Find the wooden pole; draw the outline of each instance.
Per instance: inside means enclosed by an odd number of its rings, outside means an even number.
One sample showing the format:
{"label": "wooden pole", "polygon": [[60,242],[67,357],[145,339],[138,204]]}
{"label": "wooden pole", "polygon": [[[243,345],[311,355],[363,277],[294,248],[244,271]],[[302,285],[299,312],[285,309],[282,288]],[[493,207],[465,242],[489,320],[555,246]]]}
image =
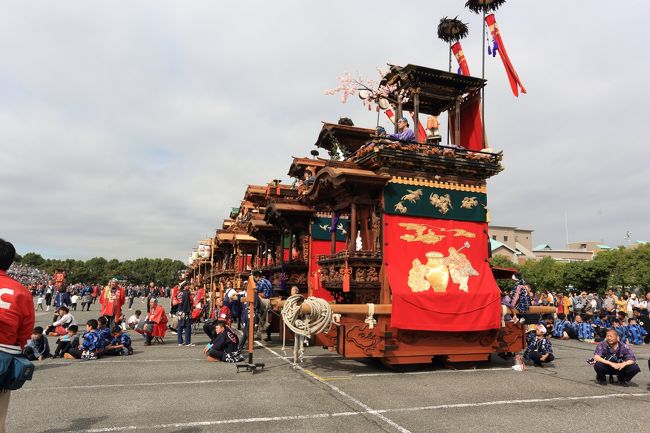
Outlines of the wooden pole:
{"label": "wooden pole", "polygon": [[348,252],[356,252],[357,226],[357,206],[355,202],[351,203],[350,228],[350,237],[348,247]]}
{"label": "wooden pole", "polygon": [[247,294],[247,301],[249,305],[248,342],[249,364],[253,364],[254,337],[255,313],[254,309],[255,291],[256,284],[252,275],[248,277]]}
{"label": "wooden pole", "polygon": [[420,142],[419,137],[419,89],[413,89],[413,109],[414,107],[413,120],[414,123],[413,130],[415,133],[415,141],[419,143]]}
{"label": "wooden pole", "polygon": [[[486,9],[484,5],[482,14],[483,22],[482,20],[483,36],[482,63],[482,74],[481,78],[485,80],[485,60],[486,46],[485,48],[486,40],[486,32],[485,25]],[[484,117],[485,109],[485,85],[481,89],[481,111],[482,133],[482,146],[483,150],[486,146],[485,139],[485,115]]]}
{"label": "wooden pole", "polygon": [[331,247],[330,252],[332,256],[336,254],[336,214],[333,210],[332,214],[331,225],[330,229],[331,243]]}

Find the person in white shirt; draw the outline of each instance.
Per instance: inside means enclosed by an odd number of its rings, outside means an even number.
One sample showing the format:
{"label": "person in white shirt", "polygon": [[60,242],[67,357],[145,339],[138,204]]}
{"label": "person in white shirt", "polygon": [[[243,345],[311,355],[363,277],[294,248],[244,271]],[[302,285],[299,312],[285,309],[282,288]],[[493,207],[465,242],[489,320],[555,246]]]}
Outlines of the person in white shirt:
{"label": "person in white shirt", "polygon": [[77,307],[77,304],[79,297],[77,294],[73,294],[71,297],[71,306],[74,311],[76,311]]}
{"label": "person in white shirt", "polygon": [[636,294],[631,294],[629,299],[626,305],[626,313],[628,318],[632,318],[633,316],[633,308],[634,308],[638,307],[639,303]]}
{"label": "person in white shirt", "polygon": [[75,318],[69,313],[69,309],[62,305],[59,309],[58,318],[46,329],[45,334],[52,336],[57,336],[66,335],[68,326],[77,324]]}
{"label": "person in white shirt", "polygon": [[141,311],[136,309],[135,314],[131,315],[127,321],[128,327],[131,329],[136,329],[141,319]]}

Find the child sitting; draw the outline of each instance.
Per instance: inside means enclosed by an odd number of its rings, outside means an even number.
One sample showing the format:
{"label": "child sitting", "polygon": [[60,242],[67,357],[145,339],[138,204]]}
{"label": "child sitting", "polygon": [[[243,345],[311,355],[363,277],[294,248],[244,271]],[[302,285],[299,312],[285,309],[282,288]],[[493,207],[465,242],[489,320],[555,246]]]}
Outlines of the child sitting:
{"label": "child sitting", "polygon": [[602,313],[594,319],[593,326],[597,341],[602,341],[605,337],[606,331],[611,325],[607,317],[607,313]]}
{"label": "child sitting", "polygon": [[108,327],[108,321],[105,316],[100,316],[97,320],[98,325],[97,330],[98,333],[104,341],[104,345],[105,345],[112,340],[111,330]]}
{"label": "child sitting", "polygon": [[32,338],[28,340],[26,345],[24,348],[23,353],[27,359],[31,361],[42,360],[47,357],[51,356],[50,353],[49,343],[47,338],[44,334],[42,326],[36,326],[33,331]]}
{"label": "child sitting", "polygon": [[137,328],[137,327],[140,322],[141,314],[141,310],[136,310],[134,315],[130,316],[127,322],[128,327],[133,330]]}
{"label": "child sitting", "polygon": [[66,354],[71,347],[77,348],[79,344],[78,329],[78,325],[70,325],[67,329],[66,335],[59,337],[56,342],[57,346],[53,358],[62,357]]}
{"label": "child sitting", "polygon": [[644,343],[644,339],[648,332],[642,327],[638,324],[638,320],[635,318],[630,318],[628,321],[627,332],[630,343],[636,345],[640,345]]}
{"label": "child sitting", "polygon": [[119,325],[115,325],[112,330],[112,339],[109,345],[105,349],[104,354],[112,356],[127,356],[132,354],[133,350],[131,346],[131,338],[127,334],[123,333],[122,329]]}
{"label": "child sitting", "polygon": [[553,361],[554,358],[552,346],[550,340],[546,336],[546,329],[542,324],[538,324],[535,329],[534,337],[530,338],[533,334],[531,331],[527,340],[527,346],[524,352],[524,357],[526,360],[533,361],[534,365],[538,367],[542,367],[542,363],[547,363]]}
{"label": "child sitting", "polygon": [[64,358],[69,359],[79,359],[90,360],[95,359],[102,354],[105,345],[102,337],[98,332],[98,321],[94,319],[89,319],[86,324],[86,332],[83,336],[83,343],[77,348],[72,347],[64,354]]}
{"label": "child sitting", "polygon": [[614,319],[613,323],[613,327],[619,336],[619,342],[625,344],[627,344],[628,340],[628,331],[626,326],[624,326],[624,322],[623,322],[619,319]]}

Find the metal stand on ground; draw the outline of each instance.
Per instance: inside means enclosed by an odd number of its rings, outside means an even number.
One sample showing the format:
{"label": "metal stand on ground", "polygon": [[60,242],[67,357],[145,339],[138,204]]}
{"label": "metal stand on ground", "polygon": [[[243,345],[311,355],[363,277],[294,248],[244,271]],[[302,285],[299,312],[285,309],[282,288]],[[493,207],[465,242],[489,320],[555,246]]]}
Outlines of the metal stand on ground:
{"label": "metal stand on ground", "polygon": [[258,370],[263,371],[265,364],[263,363],[254,363],[253,359],[254,345],[254,333],[255,319],[254,321],[255,313],[254,309],[255,291],[256,284],[252,276],[249,276],[246,296],[249,306],[248,329],[248,363],[240,363],[236,364],[237,372],[238,374],[241,369],[254,373]]}

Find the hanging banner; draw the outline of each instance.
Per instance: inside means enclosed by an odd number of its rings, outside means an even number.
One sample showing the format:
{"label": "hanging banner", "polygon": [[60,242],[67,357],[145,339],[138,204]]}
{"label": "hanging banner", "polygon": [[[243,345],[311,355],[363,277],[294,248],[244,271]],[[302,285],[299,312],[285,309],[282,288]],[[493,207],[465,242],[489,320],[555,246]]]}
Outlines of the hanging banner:
{"label": "hanging banner", "polygon": [[514,96],[518,97],[519,91],[524,94],[527,93],[512,64],[509,58],[498,27],[496,21],[494,14],[490,14],[485,17],[485,22],[488,26],[492,37],[496,44],[495,49],[501,58],[505,68]]}
{"label": "hanging banner", "polygon": [[455,221],[392,215],[384,215],[384,263],[392,293],[392,307],[391,326],[400,329],[438,331],[479,331],[499,328],[501,317],[500,292],[492,273],[488,259],[488,228],[486,223]]}
{"label": "hanging banner", "polygon": [[465,56],[461,45],[459,41],[454,43],[451,47],[451,49],[459,65],[460,73],[465,76],[470,76],[470,73],[467,61]]}
{"label": "hanging banner", "polygon": [[[328,301],[333,301],[334,299],[330,292],[321,286],[320,281],[320,268],[318,264],[318,257],[321,255],[330,255],[331,251],[331,242],[328,240],[317,240],[312,237],[309,252],[310,256],[309,269],[309,283],[312,296],[324,299]],[[336,242],[336,253],[345,250],[346,246],[346,242]]]}
{"label": "hanging banner", "polygon": [[[321,240],[331,240],[331,234],[332,218],[320,217],[312,218],[311,231],[312,239]],[[346,242],[350,224],[349,219],[345,218],[340,218],[336,224],[336,242]]]}

